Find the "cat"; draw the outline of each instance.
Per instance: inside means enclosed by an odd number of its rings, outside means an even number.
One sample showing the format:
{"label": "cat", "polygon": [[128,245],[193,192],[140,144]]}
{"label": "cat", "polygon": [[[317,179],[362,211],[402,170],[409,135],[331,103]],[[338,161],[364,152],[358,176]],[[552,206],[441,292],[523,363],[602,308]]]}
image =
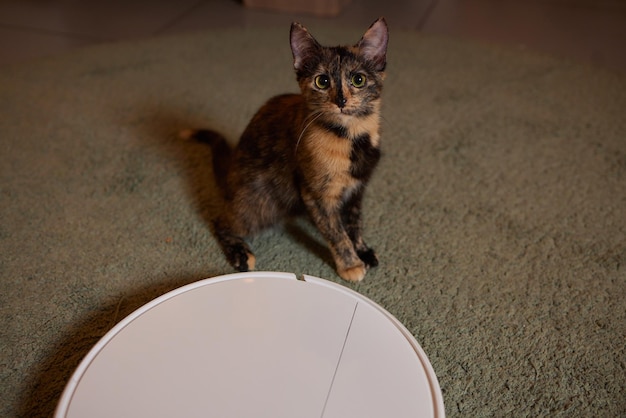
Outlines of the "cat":
{"label": "cat", "polygon": [[356,282],[362,280],[369,268],[378,265],[377,254],[363,241],[361,211],[364,189],[380,158],[380,109],[382,86],[385,76],[388,29],[385,18],[378,18],[354,46],[325,47],[320,45],[304,26],[294,22],[291,26],[290,39],[294,67],[301,94],[285,94],[271,98],[255,114],[244,131],[237,146],[232,150],[222,135],[210,130],[182,131],[181,136],[187,139],[192,138],[211,145],[216,179],[225,199],[225,209],[213,222],[214,233],[228,261],[238,271],[254,270],[256,258],[245,240],[264,228],[268,228],[287,217],[306,212],[328,244],[339,276],[347,281]]}

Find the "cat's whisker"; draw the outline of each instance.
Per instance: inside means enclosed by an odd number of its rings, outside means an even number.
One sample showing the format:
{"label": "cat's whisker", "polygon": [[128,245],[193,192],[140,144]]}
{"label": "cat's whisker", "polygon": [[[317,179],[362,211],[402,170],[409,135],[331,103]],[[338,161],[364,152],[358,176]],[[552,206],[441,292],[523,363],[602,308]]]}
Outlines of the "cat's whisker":
{"label": "cat's whisker", "polygon": [[295,153],[297,153],[298,147],[301,140],[305,132],[310,125],[321,116],[322,116],[323,112],[322,111],[318,111],[313,113],[306,118],[313,116],[314,116],[304,127],[298,138],[295,149]]}

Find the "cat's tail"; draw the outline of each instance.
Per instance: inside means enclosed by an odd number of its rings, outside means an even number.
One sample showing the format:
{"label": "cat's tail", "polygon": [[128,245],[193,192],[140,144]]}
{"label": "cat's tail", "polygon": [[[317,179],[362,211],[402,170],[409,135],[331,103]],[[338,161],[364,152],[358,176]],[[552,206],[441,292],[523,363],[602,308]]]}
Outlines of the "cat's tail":
{"label": "cat's tail", "polygon": [[210,146],[212,150],[212,160],[215,179],[223,194],[226,195],[228,190],[227,181],[227,176],[231,158],[232,150],[224,136],[217,132],[210,130],[196,130],[188,129],[180,132],[179,137],[185,140],[195,140]]}

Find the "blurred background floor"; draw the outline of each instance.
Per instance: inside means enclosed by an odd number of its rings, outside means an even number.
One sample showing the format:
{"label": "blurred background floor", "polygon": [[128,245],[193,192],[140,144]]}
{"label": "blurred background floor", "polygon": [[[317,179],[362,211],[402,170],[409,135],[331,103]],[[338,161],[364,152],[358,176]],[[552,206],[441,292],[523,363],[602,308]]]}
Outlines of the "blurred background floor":
{"label": "blurred background floor", "polygon": [[[339,14],[333,17],[322,17],[311,14],[289,13],[246,7],[245,1],[227,0],[0,0],[0,66],[66,52],[72,49],[105,42],[112,42],[214,28],[286,25],[286,30],[292,20],[301,21],[305,26],[319,24],[361,27],[365,28],[377,17],[385,15],[392,31],[400,29],[432,34],[497,43],[547,53],[576,61],[589,63],[621,72],[626,72],[626,0],[337,0],[345,4]],[[289,4],[288,0],[275,1]],[[323,3],[331,0],[318,0]]]}

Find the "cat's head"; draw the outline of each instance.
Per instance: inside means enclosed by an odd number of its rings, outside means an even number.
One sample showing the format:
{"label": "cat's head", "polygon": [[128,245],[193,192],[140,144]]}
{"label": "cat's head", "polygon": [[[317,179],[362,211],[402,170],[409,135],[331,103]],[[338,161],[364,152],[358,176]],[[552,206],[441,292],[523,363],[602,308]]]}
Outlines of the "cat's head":
{"label": "cat's head", "polygon": [[386,53],[388,41],[388,29],[384,18],[379,18],[368,29],[358,43],[352,46],[325,47],[320,45],[302,25],[294,22],[291,27],[290,40],[298,83],[311,111],[323,113],[334,119],[341,120],[346,118],[366,116],[378,111],[386,60]]}

